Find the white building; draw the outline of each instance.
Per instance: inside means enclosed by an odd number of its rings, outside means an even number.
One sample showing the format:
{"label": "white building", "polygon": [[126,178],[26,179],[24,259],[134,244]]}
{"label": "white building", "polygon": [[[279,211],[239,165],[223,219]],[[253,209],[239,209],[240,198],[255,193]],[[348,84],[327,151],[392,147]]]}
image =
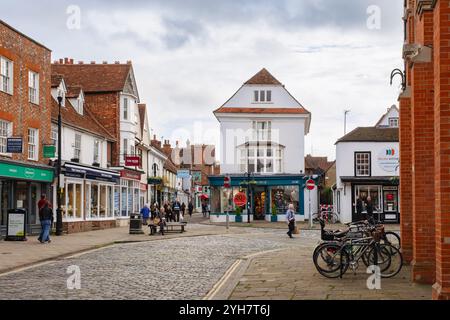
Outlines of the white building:
{"label": "white building", "polygon": [[[213,112],[220,123],[221,137],[221,176],[210,177],[211,191],[211,220],[224,221],[225,211],[232,211],[232,220],[240,210],[233,202],[237,195],[248,194],[250,202],[250,219],[271,221],[275,215],[280,219],[285,219],[285,213],[288,205],[293,202],[298,214],[298,221],[309,217],[305,209],[310,207],[304,201],[310,197],[304,190],[306,180],[304,159],[305,137],[310,131],[311,114],[287,91],[285,87],[264,68],[246,83],[221,107]],[[231,175],[232,193],[223,188],[225,175]],[[244,204],[242,217],[245,222],[248,216],[247,208]],[[312,201],[317,201],[317,189],[311,197]],[[317,202],[311,206],[317,209]]]}
{"label": "white building", "polygon": [[[102,126],[90,111],[89,107],[84,100],[83,87],[67,85],[62,75],[52,75],[52,142],[57,148],[58,144],[58,117],[59,107],[57,101],[58,96],[63,97],[61,109],[62,123],[62,169],[63,177],[62,182],[64,191],[62,198],[63,221],[65,229],[69,232],[87,231],[93,228],[115,227],[114,196],[115,187],[119,180],[119,173],[108,169],[107,144],[115,141],[114,137]],[[56,198],[56,180],[53,189],[53,207],[57,207]]]}
{"label": "white building", "polygon": [[[398,190],[399,180],[399,111],[396,106],[391,106],[374,127],[363,127],[357,128],[337,141],[336,146],[336,167],[337,183],[334,189],[334,204],[335,210],[340,216],[341,222],[346,223],[363,219],[357,213],[355,204],[358,196],[364,203],[369,195],[374,205],[375,211],[383,222],[399,222],[399,215],[400,211]],[[363,214],[367,213],[364,208]]]}

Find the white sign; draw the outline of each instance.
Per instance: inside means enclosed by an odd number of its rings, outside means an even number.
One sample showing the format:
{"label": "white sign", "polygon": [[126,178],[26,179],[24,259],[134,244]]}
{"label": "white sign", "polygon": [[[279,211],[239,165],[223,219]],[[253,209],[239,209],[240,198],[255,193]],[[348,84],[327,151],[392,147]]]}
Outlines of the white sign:
{"label": "white sign", "polygon": [[23,214],[8,214],[8,232],[7,236],[16,237],[21,237],[25,236],[24,232],[25,226],[25,215]]}
{"label": "white sign", "polygon": [[380,150],[378,154],[377,161],[379,167],[384,171],[390,173],[395,173],[398,171],[399,167],[399,152],[398,148],[394,147],[388,147]]}

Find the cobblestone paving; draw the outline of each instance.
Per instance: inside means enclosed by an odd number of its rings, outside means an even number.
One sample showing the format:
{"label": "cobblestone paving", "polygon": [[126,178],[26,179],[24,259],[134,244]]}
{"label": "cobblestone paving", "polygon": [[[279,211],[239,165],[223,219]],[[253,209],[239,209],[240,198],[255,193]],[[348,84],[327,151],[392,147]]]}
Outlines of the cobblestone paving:
{"label": "cobblestone paving", "polygon": [[[166,240],[135,244],[122,244],[89,253],[76,257],[62,260],[0,277],[0,299],[56,299],[135,299],[202,299],[231,265],[239,258],[249,254],[269,250],[285,248],[293,243],[288,239],[268,230],[255,231],[251,234],[247,234],[240,238],[236,235],[228,236],[209,236]],[[80,266],[81,273],[81,290],[68,290],[66,285],[68,279],[67,268],[72,265]],[[268,238],[264,238],[263,234],[272,234]]]}

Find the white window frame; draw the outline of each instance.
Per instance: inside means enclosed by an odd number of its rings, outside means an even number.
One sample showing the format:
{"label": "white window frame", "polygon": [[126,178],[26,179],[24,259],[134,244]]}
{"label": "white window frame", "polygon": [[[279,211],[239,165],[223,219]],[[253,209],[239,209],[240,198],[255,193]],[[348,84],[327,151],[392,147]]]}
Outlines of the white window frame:
{"label": "white window frame", "polygon": [[95,139],[94,142],[93,163],[100,163],[100,141],[97,139]]}
{"label": "white window frame", "polygon": [[253,138],[255,141],[262,142],[260,141],[266,142],[271,141],[272,135],[272,122],[270,121],[253,121]]}
{"label": "white window frame", "polygon": [[[69,221],[84,221],[85,209],[83,204],[85,199],[85,190],[84,185],[82,180],[76,180],[68,179],[65,183],[65,200],[64,198],[65,203],[64,220]],[[74,186],[73,191],[74,189],[75,192],[76,188],[77,185],[81,187],[81,208],[77,208],[77,198],[76,191],[73,196],[74,198],[74,202],[75,206],[73,210],[74,214],[73,218],[68,216],[69,196],[68,192],[69,190],[69,185],[73,185]],[[77,217],[76,212],[77,214],[78,210],[81,210],[81,217]]]}
{"label": "white window frame", "polygon": [[13,132],[12,131],[12,122],[0,119],[0,154],[8,156],[12,155],[7,153],[7,139],[11,137]]}
{"label": "white window frame", "polygon": [[129,112],[130,114],[129,105],[129,99],[128,97],[124,97],[123,100],[123,111],[122,115],[123,119],[124,120],[128,121],[129,119]]}
{"label": "white window frame", "polygon": [[[256,146],[249,147],[240,149],[240,168],[241,172],[249,172],[251,164],[254,168],[253,173],[276,174],[283,173],[283,167],[284,151],[282,147],[262,146],[256,147]],[[258,172],[258,161],[262,161],[262,170]],[[269,169],[268,165],[270,162],[272,163],[271,170],[267,170]]]}
{"label": "white window frame", "polygon": [[39,73],[29,70],[28,75],[28,92],[29,102],[30,102],[36,105],[39,105]]}
{"label": "white window frame", "polygon": [[39,157],[39,129],[32,128],[28,128],[28,160],[37,161],[38,161]]}
{"label": "white window frame", "polygon": [[268,103],[272,103],[272,90],[254,90],[253,93],[253,102],[256,103],[261,103],[263,104]]}
{"label": "white window frame", "polygon": [[56,153],[58,153],[58,127],[54,125],[52,125],[51,128],[51,141],[52,141],[54,146],[55,146]]}
{"label": "white window frame", "polygon": [[[399,118],[397,117],[392,117],[394,118],[389,118],[389,127],[394,128],[398,128],[399,126]],[[394,123],[396,124],[393,124]]]}
{"label": "white window frame", "polygon": [[355,163],[355,176],[358,177],[370,177],[371,175],[371,152],[355,152],[355,157],[354,155]]}
{"label": "white window frame", "polygon": [[74,159],[77,159],[81,161],[81,153],[82,135],[79,133],[75,133],[74,142]]}
{"label": "white window frame", "polygon": [[12,95],[14,90],[13,88],[14,62],[2,56],[0,56],[0,91],[7,93],[11,95]]}

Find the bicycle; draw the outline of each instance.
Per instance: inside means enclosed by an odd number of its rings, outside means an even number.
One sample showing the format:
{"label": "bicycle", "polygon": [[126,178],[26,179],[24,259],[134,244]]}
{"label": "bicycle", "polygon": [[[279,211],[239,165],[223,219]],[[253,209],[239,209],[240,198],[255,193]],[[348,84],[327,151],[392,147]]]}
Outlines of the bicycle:
{"label": "bicycle", "polygon": [[338,214],[332,211],[332,208],[327,209],[321,210],[321,212],[319,213],[312,214],[313,222],[320,222],[320,220],[323,220],[328,222],[329,223],[335,224],[339,222],[340,219]]}

